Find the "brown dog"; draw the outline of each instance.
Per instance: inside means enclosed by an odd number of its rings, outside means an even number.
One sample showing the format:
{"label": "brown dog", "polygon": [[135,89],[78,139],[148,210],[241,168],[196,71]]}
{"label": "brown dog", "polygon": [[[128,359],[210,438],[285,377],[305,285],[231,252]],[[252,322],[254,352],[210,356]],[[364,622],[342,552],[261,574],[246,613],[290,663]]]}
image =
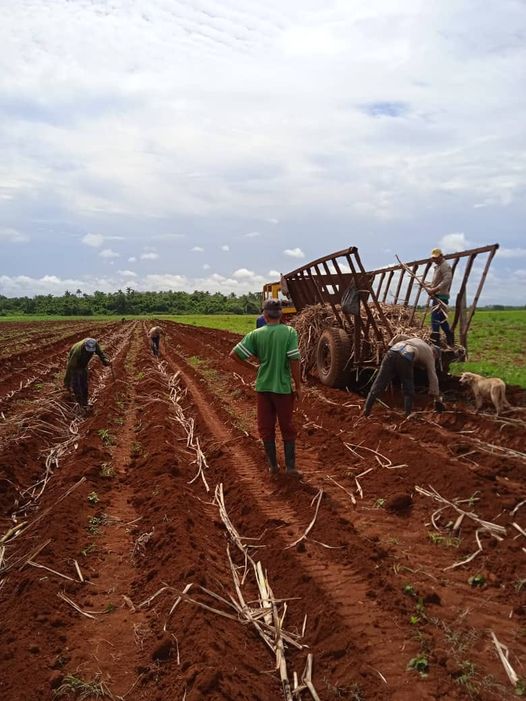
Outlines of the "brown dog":
{"label": "brown dog", "polygon": [[492,401],[496,411],[497,416],[505,409],[512,408],[506,398],[506,386],[503,380],[499,378],[486,378],[477,374],[469,372],[464,372],[460,378],[460,383],[464,385],[468,385],[473,393],[475,400],[476,410],[479,411],[485,401]]}

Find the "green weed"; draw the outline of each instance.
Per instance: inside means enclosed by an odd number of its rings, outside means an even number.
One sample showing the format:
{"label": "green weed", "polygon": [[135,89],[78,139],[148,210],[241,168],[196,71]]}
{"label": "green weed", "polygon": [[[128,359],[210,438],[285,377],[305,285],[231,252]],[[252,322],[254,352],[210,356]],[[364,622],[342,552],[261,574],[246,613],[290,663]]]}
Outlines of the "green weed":
{"label": "green weed", "polygon": [[103,514],[100,516],[93,516],[88,519],[88,530],[91,534],[95,535],[100,532],[100,527],[105,524],[106,518]]}
{"label": "green weed", "polygon": [[383,498],[378,498],[374,503],[374,508],[379,509],[383,508],[385,504],[385,499]]}
{"label": "green weed", "polygon": [[439,534],[435,532],[428,532],[428,537],[431,542],[435,544],[442,545],[446,547],[453,547],[458,548],[461,542],[458,537],[447,536]]}
{"label": "green weed", "polygon": [[104,428],[105,429],[98,429],[97,434],[100,438],[104,445],[108,446],[113,444],[114,440],[113,436],[110,434],[109,430]]}
{"label": "green weed", "polygon": [[115,470],[111,463],[106,463],[106,462],[101,464],[100,472],[100,476],[106,478],[113,478],[115,475]]}
{"label": "green weed", "polygon": [[96,492],[92,491],[88,496],[87,498],[88,502],[92,505],[96,505],[100,500]]}
{"label": "green weed", "polygon": [[468,582],[472,588],[480,588],[484,587],[486,583],[486,579],[484,575],[482,574],[477,574],[468,578]]}
{"label": "green weed", "polygon": [[426,677],[429,669],[429,663],[427,657],[422,654],[416,657],[412,658],[407,665],[407,669],[417,671],[422,677]]}
{"label": "green weed", "polygon": [[67,696],[75,695],[77,699],[104,698],[114,698],[113,695],[107,685],[97,677],[88,682],[73,674],[69,674],[65,676],[63,681],[59,688],[54,693],[54,697]]}

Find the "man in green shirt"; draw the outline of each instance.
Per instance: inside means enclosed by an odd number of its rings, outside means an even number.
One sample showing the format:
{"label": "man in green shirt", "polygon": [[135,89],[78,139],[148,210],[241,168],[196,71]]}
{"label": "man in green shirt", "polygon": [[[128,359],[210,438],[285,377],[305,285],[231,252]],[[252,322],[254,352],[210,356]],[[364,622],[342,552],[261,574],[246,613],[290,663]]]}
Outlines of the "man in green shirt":
{"label": "man in green shirt", "polygon": [[[230,357],[239,363],[254,359],[260,362],[256,380],[258,431],[263,442],[271,471],[275,475],[278,471],[275,437],[276,417],[278,421],[284,442],[286,473],[299,475],[295,465],[295,447],[296,431],[293,420],[294,397],[301,401],[302,395],[300,372],[300,357],[297,333],[294,328],[280,323],[282,314],[280,300],[270,299],[265,302],[263,310],[266,325],[249,333],[231,350]],[[294,381],[295,391],[293,391],[292,380]]]}
{"label": "man in green shirt", "polygon": [[88,372],[87,367],[94,354],[98,355],[102,363],[106,366],[111,365],[111,362],[101,349],[97,341],[92,338],[86,338],[73,345],[69,351],[65,377],[64,378],[64,386],[71,390],[74,394],[80,406],[84,409],[88,408]]}

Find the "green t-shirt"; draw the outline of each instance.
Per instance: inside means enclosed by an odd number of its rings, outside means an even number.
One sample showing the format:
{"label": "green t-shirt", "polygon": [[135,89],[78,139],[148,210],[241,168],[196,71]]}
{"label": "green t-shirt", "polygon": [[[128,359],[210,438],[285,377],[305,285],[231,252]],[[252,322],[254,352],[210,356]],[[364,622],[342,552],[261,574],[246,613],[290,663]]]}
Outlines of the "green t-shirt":
{"label": "green t-shirt", "polygon": [[279,394],[290,394],[292,390],[291,374],[289,360],[300,360],[300,354],[298,348],[298,337],[295,328],[282,324],[269,324],[247,334],[235,347],[234,351],[241,359],[245,360],[252,356],[257,357],[260,362],[256,382],[256,392],[273,392]]}

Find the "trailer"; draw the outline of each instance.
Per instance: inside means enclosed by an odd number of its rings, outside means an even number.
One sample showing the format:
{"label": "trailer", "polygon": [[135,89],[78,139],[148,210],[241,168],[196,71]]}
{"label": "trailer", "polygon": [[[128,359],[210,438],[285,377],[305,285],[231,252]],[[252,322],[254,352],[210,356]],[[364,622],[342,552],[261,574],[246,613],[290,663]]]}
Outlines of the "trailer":
{"label": "trailer", "polygon": [[[331,325],[324,329],[319,337],[314,339],[317,372],[323,384],[335,387],[346,386],[353,371],[378,367],[390,341],[397,333],[397,321],[403,316],[405,326],[413,333],[424,337],[429,324],[430,303],[426,288],[431,282],[432,259],[427,258],[366,271],[356,247],[350,247],[313,261],[284,275],[281,281],[282,292],[291,300],[300,318],[302,312],[313,305],[319,305],[331,312]],[[498,243],[455,253],[446,254],[444,258],[449,262],[453,273],[452,296],[453,321],[449,323],[459,342],[455,349],[448,348],[443,355],[445,365],[452,361],[465,359],[468,346],[468,332],[492,261],[498,249]],[[469,281],[476,278],[472,291]]]}

